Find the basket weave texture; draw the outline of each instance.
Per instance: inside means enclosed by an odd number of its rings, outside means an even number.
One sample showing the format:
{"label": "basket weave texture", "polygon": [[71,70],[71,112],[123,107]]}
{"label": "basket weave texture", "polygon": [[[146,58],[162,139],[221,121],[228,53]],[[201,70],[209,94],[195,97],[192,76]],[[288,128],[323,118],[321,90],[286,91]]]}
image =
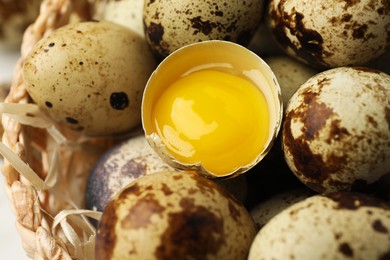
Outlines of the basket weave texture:
{"label": "basket weave texture", "polygon": [[[88,173],[93,165],[103,152],[118,142],[120,138],[99,138],[89,139],[83,138],[78,134],[65,129],[59,129],[67,142],[59,142],[49,134],[47,128],[41,128],[27,125],[6,114],[2,114],[2,122],[4,133],[1,142],[23,161],[39,176],[39,180],[49,182],[49,172],[53,172],[55,181],[51,181],[51,185],[38,186],[31,181],[31,177],[26,176],[23,169],[17,167],[5,157],[2,171],[6,182],[5,189],[10,201],[11,207],[16,217],[17,230],[21,237],[24,249],[28,257],[35,259],[94,259],[94,230],[81,214],[89,215],[82,210],[84,203],[84,191]],[[62,26],[75,21],[90,19],[91,4],[86,0],[42,0],[39,16],[25,31],[21,48],[21,54],[13,73],[13,80],[10,91],[4,103],[22,106],[32,102],[27,92],[23,81],[22,72],[24,60],[36,42]],[[35,117],[33,113],[25,116]],[[78,215],[69,213],[77,211]]]}

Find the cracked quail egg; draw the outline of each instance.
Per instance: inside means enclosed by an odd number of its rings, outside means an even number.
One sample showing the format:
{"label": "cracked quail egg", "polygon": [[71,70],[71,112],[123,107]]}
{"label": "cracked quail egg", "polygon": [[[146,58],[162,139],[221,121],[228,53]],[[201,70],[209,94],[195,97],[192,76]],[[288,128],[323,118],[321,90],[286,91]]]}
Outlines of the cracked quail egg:
{"label": "cracked quail egg", "polygon": [[143,90],[150,75],[156,66],[156,62],[144,39],[126,27],[110,22],[78,22],[61,27],[35,45],[26,59],[23,72],[27,90],[35,103],[54,120],[71,129],[89,135],[104,135],[121,134],[139,126],[141,122],[141,102]]}
{"label": "cracked quail egg", "polygon": [[251,217],[242,204],[218,185],[207,179],[191,173],[181,172],[162,172],[145,176],[133,182],[122,190],[107,206],[99,223],[96,241],[96,259],[233,259],[246,259],[250,245],[256,233],[255,226]]}
{"label": "cracked quail egg", "polygon": [[339,67],[322,72],[312,77],[302,85],[291,98],[286,109],[285,119],[283,124],[282,141],[285,158],[290,168],[301,181],[314,190],[321,193],[342,190],[361,190],[380,180],[390,173],[390,76],[382,72],[362,67]]}
{"label": "cracked quail egg", "polygon": [[324,1],[311,0],[305,1],[299,1],[271,0],[268,7],[267,21],[276,39],[284,50],[293,57],[317,67],[328,68],[350,65],[362,65],[378,57],[386,51],[390,46],[390,6],[389,1],[379,0],[365,0],[343,1],[338,0]]}
{"label": "cracked quail egg", "polygon": [[195,1],[183,0],[179,1],[171,0],[146,0],[145,2],[143,15],[145,34],[146,39],[154,52],[160,57],[165,57],[179,48],[192,43],[209,40],[223,40],[235,42],[244,45],[248,45],[263,16],[263,0],[231,1]]}
{"label": "cracked quail egg", "polygon": [[316,195],[294,204],[276,215],[259,231],[251,246],[248,260],[262,259],[266,260],[281,259],[291,260],[296,259],[320,259],[324,260],[343,259],[388,259],[390,255],[390,207],[388,203],[377,198],[365,194],[348,192],[338,192],[325,195]]}
{"label": "cracked quail egg", "polygon": [[142,103],[142,122],[147,139],[155,151],[171,166],[178,169],[195,171],[201,175],[213,178],[222,177],[233,177],[246,171],[262,160],[271,148],[280,128],[282,113],[282,103],[279,85],[273,73],[267,64],[258,56],[241,45],[226,41],[206,41],[185,46],[174,52],[163,61],[152,74],[145,88]]}

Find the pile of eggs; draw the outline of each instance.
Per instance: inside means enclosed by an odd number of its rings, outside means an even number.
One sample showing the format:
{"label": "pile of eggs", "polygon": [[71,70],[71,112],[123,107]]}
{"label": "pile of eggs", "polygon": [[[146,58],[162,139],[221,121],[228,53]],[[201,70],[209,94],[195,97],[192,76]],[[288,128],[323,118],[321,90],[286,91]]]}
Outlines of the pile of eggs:
{"label": "pile of eggs", "polygon": [[58,29],[35,45],[24,64],[24,81],[32,100],[60,126],[83,135],[97,137],[120,136],[123,141],[107,151],[91,170],[86,187],[86,208],[103,212],[102,219],[97,223],[96,258],[101,259],[353,259],[388,259],[390,255],[390,72],[387,59],[390,48],[390,9],[387,1],[333,1],[321,3],[314,1],[249,0],[236,4],[231,1],[206,1],[136,0],[110,1],[95,1],[95,21],[69,24]]}

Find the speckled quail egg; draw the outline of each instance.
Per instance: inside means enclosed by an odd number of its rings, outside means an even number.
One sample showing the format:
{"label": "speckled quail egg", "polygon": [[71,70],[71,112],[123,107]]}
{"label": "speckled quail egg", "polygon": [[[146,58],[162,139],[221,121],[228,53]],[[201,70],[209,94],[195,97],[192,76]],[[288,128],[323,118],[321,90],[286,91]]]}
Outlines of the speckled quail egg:
{"label": "speckled quail egg", "polygon": [[86,208],[99,211],[103,211],[107,204],[116,193],[120,191],[125,186],[143,176],[154,173],[164,171],[174,170],[162,161],[160,157],[152,150],[143,135],[137,135],[126,140],[112,148],[103,155],[92,169],[89,175],[86,188]]}
{"label": "speckled quail egg", "polygon": [[140,35],[140,36],[144,37],[143,20],[142,16],[143,14],[144,0],[95,0],[93,3],[94,10],[93,13],[93,18],[98,20],[102,20],[114,22],[120,24],[129,28]]}
{"label": "speckled quail egg", "polygon": [[97,259],[235,259],[246,259],[250,245],[256,233],[253,221],[246,209],[226,191],[210,180],[191,173],[179,172],[162,172],[141,177],[123,189],[106,207],[98,227],[95,250]]}
{"label": "speckled quail egg", "polygon": [[311,77],[318,73],[319,71],[294,59],[284,55],[279,55],[277,56],[271,56],[264,59],[265,61],[270,67],[274,73],[280,85],[284,109],[287,105],[288,101],[301,85],[307,81]]}
{"label": "speckled quail egg", "polygon": [[250,210],[250,213],[258,229],[260,229],[265,225],[275,216],[280,212],[292,205],[309,197],[316,194],[309,189],[301,188],[296,188],[276,194],[265,200],[259,203]]}
{"label": "speckled quail egg", "polygon": [[24,78],[28,92],[36,104],[53,119],[71,129],[90,135],[109,135],[127,132],[140,125],[141,119],[141,103],[142,95],[146,82],[157,64],[144,39],[126,27],[110,22],[78,22],[60,28],[47,37],[44,38],[35,45],[26,59],[24,66]]}
{"label": "speckled quail egg", "polygon": [[302,85],[289,101],[283,125],[282,141],[285,158],[290,168],[301,181],[314,190],[320,192],[328,192],[342,190],[363,190],[366,186],[374,183],[389,174],[390,164],[390,98],[390,76],[382,72],[362,67],[339,67],[322,72],[312,77]]}
{"label": "speckled quail egg", "polygon": [[243,45],[247,45],[259,25],[263,15],[263,0],[231,1],[195,1],[183,0],[179,1],[171,0],[146,0],[144,6],[143,17],[145,33],[146,38],[153,51],[160,57],[164,57],[183,46],[193,43],[208,40],[223,40],[232,41]]}
{"label": "speckled quail egg", "polygon": [[345,1],[334,0],[321,2],[314,0],[304,1],[290,0],[292,1],[272,0],[268,6],[267,22],[280,45],[290,55],[317,67],[330,68],[349,65],[361,65],[376,58],[385,52],[390,46],[390,10],[388,1],[378,0],[367,0]]}
{"label": "speckled quail egg", "polygon": [[38,16],[40,4],[41,0],[20,0],[16,1],[4,0],[0,0],[0,48],[11,49],[19,49],[20,45],[22,41],[22,37],[25,30],[36,18]]}
{"label": "speckled quail egg", "polygon": [[390,206],[386,202],[364,194],[348,192],[337,192],[325,196],[319,195],[313,196],[297,203],[282,211],[268,222],[258,233],[252,244],[248,260],[266,259],[320,259],[324,260],[343,259],[388,259],[390,255]]}

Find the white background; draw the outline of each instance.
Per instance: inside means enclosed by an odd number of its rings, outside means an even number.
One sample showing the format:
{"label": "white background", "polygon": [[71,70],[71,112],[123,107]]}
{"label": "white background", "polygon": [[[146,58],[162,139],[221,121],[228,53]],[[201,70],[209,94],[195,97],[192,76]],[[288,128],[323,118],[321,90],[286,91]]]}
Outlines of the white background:
{"label": "white background", "polygon": [[[10,203],[7,196],[5,192],[5,180],[2,173],[0,176],[0,259],[9,260],[21,260],[28,259],[22,247],[21,240],[20,236],[16,229],[15,222],[16,218],[14,214],[11,210]],[[13,69],[18,58],[19,54],[17,50],[6,50],[0,48],[0,83],[11,82]]]}

